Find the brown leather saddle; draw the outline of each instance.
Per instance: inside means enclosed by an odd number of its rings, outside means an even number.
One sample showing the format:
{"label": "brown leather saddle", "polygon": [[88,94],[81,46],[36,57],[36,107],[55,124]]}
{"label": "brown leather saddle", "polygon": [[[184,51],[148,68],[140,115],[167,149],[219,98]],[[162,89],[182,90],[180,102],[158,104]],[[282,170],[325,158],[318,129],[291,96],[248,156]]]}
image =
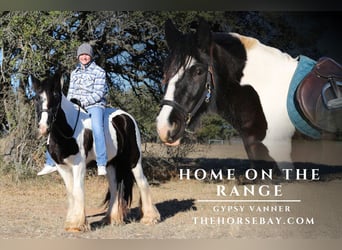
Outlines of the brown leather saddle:
{"label": "brown leather saddle", "polygon": [[323,132],[331,133],[339,136],[342,132],[342,66],[332,59],[327,57],[321,57],[313,68],[304,78],[296,90],[296,98],[295,98],[303,117],[314,127]]}

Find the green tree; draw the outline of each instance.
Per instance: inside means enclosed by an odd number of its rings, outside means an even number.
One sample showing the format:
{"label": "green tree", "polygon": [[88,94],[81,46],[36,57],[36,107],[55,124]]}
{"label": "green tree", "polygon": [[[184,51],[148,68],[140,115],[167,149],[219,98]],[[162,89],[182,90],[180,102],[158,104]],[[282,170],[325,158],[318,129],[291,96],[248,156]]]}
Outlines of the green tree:
{"label": "green tree", "polygon": [[114,99],[118,105],[115,107],[120,107],[124,110],[129,112],[136,120],[140,129],[143,141],[148,142],[157,140],[156,127],[155,121],[160,107],[148,90],[146,86],[141,86],[139,93],[135,93],[132,89],[124,91],[118,92],[119,91],[110,92],[110,99]]}
{"label": "green tree", "polygon": [[203,116],[201,120],[201,125],[199,129],[196,133],[197,138],[201,142],[206,142],[210,139],[228,140],[229,141],[232,136],[237,134],[236,130],[231,127],[225,120],[216,114],[210,114]]}
{"label": "green tree", "polygon": [[[320,48],[315,41],[323,31],[330,27],[326,17],[331,13],[322,15],[303,13],[254,12],[196,11],[2,11],[0,15],[0,128],[1,149],[0,156],[6,155],[3,148],[13,150],[9,153],[12,158],[8,161],[33,166],[37,160],[31,160],[37,148],[43,152],[43,140],[35,140],[35,120],[34,109],[31,99],[33,95],[28,78],[30,74],[42,78],[60,68],[69,73],[77,62],[75,52],[81,42],[87,41],[92,44],[96,53],[96,62],[106,70],[110,91],[109,103],[113,106],[122,108],[133,114],[137,118],[145,140],[152,140],[156,139],[155,122],[163,92],[161,83],[163,62],[168,52],[164,37],[164,21],[169,18],[173,19],[179,28],[184,32],[193,31],[196,27],[196,20],[200,15],[210,22],[213,31],[235,32],[256,37],[265,43],[288,52],[295,56],[301,51],[316,59]],[[217,130],[217,124],[207,124],[213,127],[207,131],[216,135],[222,133]],[[340,20],[341,14],[334,14],[332,20]],[[42,159],[42,154],[36,154],[35,159]],[[298,24],[307,28],[305,33]],[[24,123],[31,127],[30,132]],[[23,159],[19,160],[18,155]]]}

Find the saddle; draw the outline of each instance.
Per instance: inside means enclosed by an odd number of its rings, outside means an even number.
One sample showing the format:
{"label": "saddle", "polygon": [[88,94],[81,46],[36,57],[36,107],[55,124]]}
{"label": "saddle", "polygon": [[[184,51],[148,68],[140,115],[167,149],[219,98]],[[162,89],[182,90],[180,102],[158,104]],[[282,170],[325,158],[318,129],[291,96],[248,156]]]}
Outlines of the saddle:
{"label": "saddle", "polygon": [[342,132],[342,66],[332,59],[327,57],[321,57],[313,68],[304,78],[297,88],[295,95],[296,104],[298,107],[301,114],[307,122],[315,128],[321,131],[338,135]]}

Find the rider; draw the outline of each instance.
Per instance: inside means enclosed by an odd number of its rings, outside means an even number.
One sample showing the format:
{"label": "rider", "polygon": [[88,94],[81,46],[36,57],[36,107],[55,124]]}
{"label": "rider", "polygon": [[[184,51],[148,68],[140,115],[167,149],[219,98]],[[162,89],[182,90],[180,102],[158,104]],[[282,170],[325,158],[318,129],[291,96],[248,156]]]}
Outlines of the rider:
{"label": "rider", "polygon": [[[104,114],[106,102],[107,87],[106,82],[106,75],[104,70],[96,64],[93,58],[94,56],[93,49],[89,43],[83,43],[78,47],[77,56],[79,63],[76,68],[71,74],[69,89],[67,97],[69,100],[76,99],[80,102],[81,106],[85,108],[90,115],[94,140],[95,142],[96,160],[98,168],[98,175],[106,175],[107,154],[106,151],[104,129]],[[40,175],[48,174],[57,170],[55,164],[52,160],[50,155],[47,153],[46,162],[43,169],[37,174]]]}

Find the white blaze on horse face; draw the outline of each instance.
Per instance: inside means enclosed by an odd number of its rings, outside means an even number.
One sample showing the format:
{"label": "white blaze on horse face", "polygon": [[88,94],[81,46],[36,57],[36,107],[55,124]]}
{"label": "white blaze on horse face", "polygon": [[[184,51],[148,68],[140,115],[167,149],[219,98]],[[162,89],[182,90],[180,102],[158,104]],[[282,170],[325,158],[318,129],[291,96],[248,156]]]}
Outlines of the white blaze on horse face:
{"label": "white blaze on horse face", "polygon": [[[38,122],[39,128],[39,133],[42,135],[46,135],[48,131],[48,123],[47,125],[48,118],[48,113],[45,111],[44,111],[41,113],[41,117],[39,123]],[[42,110],[47,110],[48,109],[47,104],[47,99],[46,94],[44,91],[40,96],[40,97],[42,101]]]}
{"label": "white blaze on horse face", "polygon": [[[170,115],[172,111],[173,107],[164,104],[157,118],[157,130],[160,138],[163,142],[167,142],[168,141],[169,131],[170,131],[174,130],[175,126],[175,124],[170,124],[169,119]],[[176,74],[170,79],[168,85],[164,98],[164,100],[175,101],[174,96],[176,88],[176,84],[183,76],[186,70],[196,63],[195,59],[191,57],[187,57],[189,58],[186,58],[186,62],[187,62],[184,67],[180,67],[180,68]],[[179,139],[176,143],[177,144],[179,143]]]}

